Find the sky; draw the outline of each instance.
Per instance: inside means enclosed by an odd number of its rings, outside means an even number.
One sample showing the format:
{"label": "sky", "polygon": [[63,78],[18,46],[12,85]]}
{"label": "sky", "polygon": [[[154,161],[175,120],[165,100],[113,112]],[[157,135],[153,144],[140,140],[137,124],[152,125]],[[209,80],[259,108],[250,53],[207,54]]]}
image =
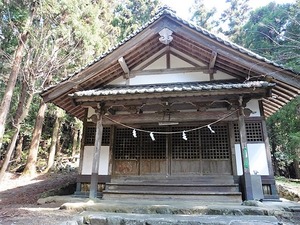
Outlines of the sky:
{"label": "sky", "polygon": [[[176,11],[177,15],[183,18],[184,19],[189,19],[189,9],[192,4],[193,4],[194,0],[162,0],[160,1],[169,6]],[[295,3],[296,0],[250,0],[249,3],[250,7],[253,9],[266,5],[270,2],[274,1],[279,4],[286,3]],[[218,11],[221,11],[226,8],[226,0],[205,0],[208,9],[209,8],[216,7]]]}

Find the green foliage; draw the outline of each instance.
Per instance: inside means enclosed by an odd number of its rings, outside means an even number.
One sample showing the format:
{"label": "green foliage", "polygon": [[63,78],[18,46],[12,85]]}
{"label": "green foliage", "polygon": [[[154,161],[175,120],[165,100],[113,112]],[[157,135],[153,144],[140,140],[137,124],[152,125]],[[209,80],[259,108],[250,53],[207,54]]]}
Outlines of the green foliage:
{"label": "green foliage", "polygon": [[300,97],[298,97],[292,101],[269,118],[268,117],[267,123],[269,131],[270,143],[273,156],[278,162],[281,168],[284,169],[293,162],[294,159],[299,160],[300,150]]}
{"label": "green foliage", "polygon": [[3,92],[5,91],[6,83],[7,82],[11,66],[11,59],[15,49],[18,43],[18,36],[21,31],[22,33],[22,27],[25,21],[28,16],[28,12],[26,10],[26,2],[20,2],[21,5],[15,1],[1,1],[0,4],[0,99],[2,99]]}
{"label": "green foliage", "polygon": [[112,24],[114,27],[119,29],[120,33],[118,40],[120,41],[136,30],[142,25],[149,21],[153,17],[157,11],[159,6],[159,1],[157,0],[117,0],[118,4],[114,11],[114,18]]}
{"label": "green foliage", "polygon": [[247,21],[249,17],[250,8],[248,4],[249,0],[226,0],[226,1],[229,5],[227,9],[225,9],[221,15],[220,20],[221,22],[219,28],[219,32],[220,32],[227,36],[231,39],[235,39],[239,34],[241,29],[243,26]]}
{"label": "green foliage", "polygon": [[299,36],[300,28],[300,18],[299,5],[284,4],[280,5],[273,2],[266,6],[258,9],[252,12],[249,20],[246,25],[242,28],[240,36],[234,39],[235,42],[263,56],[287,67],[290,67],[300,72],[300,58],[299,60],[300,50]]}
{"label": "green foliage", "polygon": [[217,26],[218,26],[219,23],[214,19],[214,17],[216,14],[216,9],[215,7],[211,9],[207,9],[205,5],[203,0],[194,0],[194,2],[192,6],[189,10],[192,15],[191,21],[195,22],[197,26],[199,26],[208,30],[211,30]]}

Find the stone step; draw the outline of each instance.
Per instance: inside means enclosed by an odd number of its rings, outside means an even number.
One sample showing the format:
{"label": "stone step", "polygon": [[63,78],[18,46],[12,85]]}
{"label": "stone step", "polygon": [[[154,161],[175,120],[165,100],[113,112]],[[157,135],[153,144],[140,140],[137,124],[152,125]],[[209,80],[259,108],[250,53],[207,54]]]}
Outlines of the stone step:
{"label": "stone step", "polygon": [[278,225],[279,221],[273,216],[244,216],[235,216],[213,215],[181,215],[159,214],[143,214],[121,213],[106,213],[88,212],[84,212],[82,216],[83,216],[83,224],[91,224],[89,225],[98,224],[105,225],[112,224],[117,225],[130,224],[151,225],[164,224],[168,225],[173,224],[188,225],[193,224],[212,225],[210,224],[219,225],[270,225]]}
{"label": "stone step", "polygon": [[131,190],[149,192],[155,191],[172,192],[170,193],[177,192],[195,192],[193,191],[202,192],[238,192],[239,188],[239,186],[235,184],[175,184],[165,183],[167,184],[157,183],[107,183],[106,186],[106,191],[129,191]]}
{"label": "stone step", "polygon": [[239,192],[183,192],[175,192],[153,191],[147,191],[149,192],[141,191],[125,191],[112,190],[108,191],[103,191],[103,199],[105,200],[134,199],[150,199],[167,200],[171,199],[176,200],[194,200],[210,202],[210,201],[227,202],[241,202],[242,200],[241,193]]}

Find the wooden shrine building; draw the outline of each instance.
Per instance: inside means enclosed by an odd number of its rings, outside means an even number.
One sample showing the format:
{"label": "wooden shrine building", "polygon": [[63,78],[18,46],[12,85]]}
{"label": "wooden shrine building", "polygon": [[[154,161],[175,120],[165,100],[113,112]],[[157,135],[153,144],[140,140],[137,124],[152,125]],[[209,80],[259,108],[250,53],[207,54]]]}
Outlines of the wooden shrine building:
{"label": "wooden shrine building", "polygon": [[178,17],[168,9],[163,9],[150,21],[122,42],[87,66],[56,85],[47,89],[42,95],[45,102],[52,102],[74,116],[84,121],[84,141],[81,151],[77,193],[84,193],[85,183],[90,183],[89,197],[94,197],[98,194],[103,194],[103,198],[137,197],[144,198],[176,198],[241,201],[243,199],[278,199],[273,172],[265,119],[300,94],[300,76],[244,48],[219,37]]}

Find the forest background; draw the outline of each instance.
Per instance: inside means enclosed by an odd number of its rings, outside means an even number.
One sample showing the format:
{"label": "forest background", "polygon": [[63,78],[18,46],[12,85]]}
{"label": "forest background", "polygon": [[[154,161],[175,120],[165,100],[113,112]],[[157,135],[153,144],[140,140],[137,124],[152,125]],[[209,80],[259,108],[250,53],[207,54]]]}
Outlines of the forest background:
{"label": "forest background", "polygon": [[[39,94],[48,87],[57,83],[94,60],[125,38],[155,15],[163,5],[159,0],[22,0],[0,0],[0,164],[0,181],[6,171],[20,171],[25,175],[32,175],[38,172],[46,172],[57,167],[60,157],[73,157],[79,153],[82,136],[82,122],[70,116],[54,105],[44,103]],[[207,9],[203,0],[195,0],[190,9],[190,21],[222,37],[240,45],[285,67],[294,70],[300,77],[300,0],[292,4],[277,4],[273,2],[263,7],[253,10],[249,7],[249,0],[224,0],[227,6],[219,16],[215,7]],[[270,147],[273,159],[275,175],[282,176],[300,178],[299,164],[300,146],[300,98],[299,96],[266,120],[270,139]]]}

